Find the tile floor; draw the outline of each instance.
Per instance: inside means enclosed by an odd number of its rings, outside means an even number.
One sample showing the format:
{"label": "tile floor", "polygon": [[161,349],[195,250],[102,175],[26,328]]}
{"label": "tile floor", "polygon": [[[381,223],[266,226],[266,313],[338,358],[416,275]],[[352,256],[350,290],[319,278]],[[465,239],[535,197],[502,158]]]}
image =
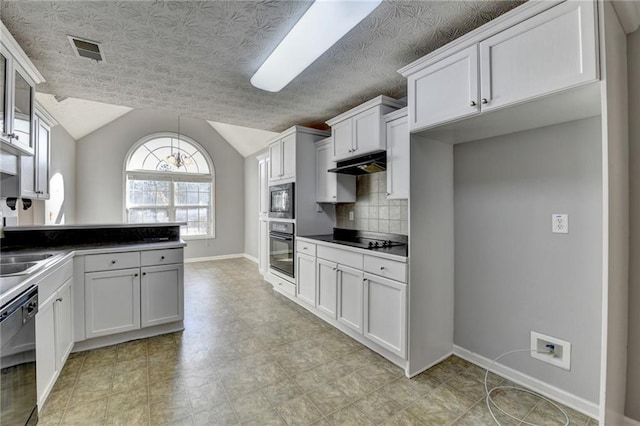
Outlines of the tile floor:
{"label": "tile floor", "polygon": [[[41,414],[40,425],[239,425],[373,425],[493,425],[484,401],[483,384],[484,370],[454,356],[411,380],[404,377],[402,370],[276,293],[261,278],[254,264],[244,259],[185,264],[185,331],[71,355]],[[504,392],[494,398],[514,413],[538,424],[551,425],[561,424],[559,416],[548,403],[543,403],[524,393]],[[584,425],[598,423],[570,409],[571,424]],[[490,382],[495,385],[504,380],[494,375]],[[504,426],[517,424],[503,419]]]}

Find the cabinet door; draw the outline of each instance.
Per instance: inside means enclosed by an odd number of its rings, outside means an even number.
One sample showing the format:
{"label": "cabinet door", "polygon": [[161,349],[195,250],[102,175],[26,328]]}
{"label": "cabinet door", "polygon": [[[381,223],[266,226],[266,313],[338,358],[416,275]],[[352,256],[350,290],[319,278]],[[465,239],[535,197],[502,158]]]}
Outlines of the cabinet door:
{"label": "cabinet door", "polygon": [[315,257],[314,257],[298,253],[296,255],[296,277],[297,283],[296,294],[299,299],[308,304],[314,307],[316,306],[316,274]]}
{"label": "cabinet door", "polygon": [[387,161],[387,198],[392,199],[409,199],[410,162],[410,136],[407,117],[403,117],[386,123]]}
{"label": "cabinet door", "polygon": [[267,216],[269,211],[269,196],[268,185],[269,175],[268,177],[270,160],[266,159],[259,161],[258,169],[259,177],[259,216]]}
{"label": "cabinet door", "polygon": [[332,126],[333,154],[333,161],[339,161],[351,157],[353,149],[352,143],[353,135],[353,129],[352,120],[348,119]]}
{"label": "cabinet door", "polygon": [[332,160],[332,145],[330,144],[323,144],[316,147],[316,201],[328,203],[337,201],[337,174],[328,172],[327,170],[335,166]]}
{"label": "cabinet door", "polygon": [[36,374],[38,403],[43,404],[45,398],[49,393],[53,386],[58,373],[56,359],[55,326],[55,321],[54,308],[55,298],[51,297],[48,302],[41,306],[36,316]]}
{"label": "cabinet door", "polygon": [[317,259],[317,275],[316,279],[317,285],[317,308],[324,313],[333,319],[336,319],[337,297],[337,264],[320,259]]}
{"label": "cabinet door", "polygon": [[363,275],[362,271],[339,265],[338,270],[338,321],[348,326],[361,334],[362,330],[363,315],[362,311],[363,301]]}
{"label": "cabinet door", "polygon": [[[20,168],[20,195],[24,198],[37,198],[38,195],[37,190],[37,169],[38,165],[37,154],[37,148],[33,156],[19,156]],[[35,119],[35,125],[38,129],[40,121],[37,116]]]}
{"label": "cabinet door", "polygon": [[486,111],[513,103],[592,81],[597,79],[597,65],[594,2],[577,1],[563,3],[506,30],[480,43],[481,85],[482,110]]}
{"label": "cabinet door", "polygon": [[363,155],[380,150],[384,150],[386,146],[385,140],[380,133],[385,130],[382,125],[381,107],[376,107],[363,112],[353,117],[353,140],[352,145],[354,155]]}
{"label": "cabinet door", "polygon": [[36,166],[36,190],[39,199],[49,199],[50,158],[50,128],[46,123],[39,119],[36,122]]}
{"label": "cabinet door", "polygon": [[280,180],[282,175],[283,159],[282,144],[280,140],[269,145],[269,181],[275,181]]}
{"label": "cabinet door", "polygon": [[183,264],[172,264],[170,265],[153,266],[141,268],[142,279],[141,280],[140,296],[141,300],[140,305],[140,327],[146,327],[182,320],[184,318],[183,311],[184,298],[183,291]]}
{"label": "cabinet door", "polygon": [[282,179],[287,179],[295,177],[296,167],[296,134],[292,134],[282,139]]}
{"label": "cabinet door", "polygon": [[85,273],[85,304],[86,326],[86,337],[90,338],[133,330],[140,328],[140,283],[139,268],[100,272]]}
{"label": "cabinet door", "polygon": [[395,281],[369,274],[365,274],[364,287],[364,336],[392,352],[404,358],[406,357],[406,285]]}
{"label": "cabinet door", "polygon": [[56,360],[58,368],[61,370],[64,362],[73,347],[73,328],[72,305],[72,288],[73,278],[69,278],[57,292],[55,304],[56,338]]}
{"label": "cabinet door", "polygon": [[13,96],[11,133],[13,136],[10,143],[27,153],[33,155],[35,150],[33,129],[34,84],[27,78],[25,73],[18,69],[14,65],[13,88]]}
{"label": "cabinet door", "polygon": [[427,128],[437,124],[473,115],[479,113],[478,90],[478,45],[474,45],[427,67],[408,78],[409,120],[409,127],[412,132]]}
{"label": "cabinet door", "polygon": [[259,219],[258,251],[259,267],[259,272],[263,275],[267,273],[268,269],[268,262],[269,238],[268,221],[265,219]]}
{"label": "cabinet door", "polygon": [[0,53],[0,140],[5,140],[7,131],[6,126],[7,123],[5,119],[6,110],[6,85],[8,76],[7,71],[7,58],[4,54]]}

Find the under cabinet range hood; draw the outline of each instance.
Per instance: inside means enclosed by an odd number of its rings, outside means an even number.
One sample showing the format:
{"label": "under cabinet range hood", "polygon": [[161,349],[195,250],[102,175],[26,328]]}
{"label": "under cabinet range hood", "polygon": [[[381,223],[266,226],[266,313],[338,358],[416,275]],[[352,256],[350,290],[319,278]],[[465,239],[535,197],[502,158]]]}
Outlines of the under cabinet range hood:
{"label": "under cabinet range hood", "polygon": [[328,172],[338,173],[352,175],[361,175],[379,172],[386,170],[386,151],[379,151],[374,153],[359,157],[337,162],[337,168],[329,169]]}

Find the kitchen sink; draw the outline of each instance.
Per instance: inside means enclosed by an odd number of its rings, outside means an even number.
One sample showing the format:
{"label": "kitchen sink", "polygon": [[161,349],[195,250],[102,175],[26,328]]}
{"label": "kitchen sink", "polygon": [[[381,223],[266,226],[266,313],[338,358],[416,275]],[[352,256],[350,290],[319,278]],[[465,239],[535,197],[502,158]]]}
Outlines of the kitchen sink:
{"label": "kitchen sink", "polygon": [[53,256],[52,254],[26,254],[22,255],[0,256],[0,265],[13,264],[19,264],[31,262],[36,262],[47,259]]}
{"label": "kitchen sink", "polygon": [[34,262],[26,262],[24,263],[18,263],[0,264],[0,276],[5,276],[9,275],[18,274],[26,271],[36,265],[38,264]]}

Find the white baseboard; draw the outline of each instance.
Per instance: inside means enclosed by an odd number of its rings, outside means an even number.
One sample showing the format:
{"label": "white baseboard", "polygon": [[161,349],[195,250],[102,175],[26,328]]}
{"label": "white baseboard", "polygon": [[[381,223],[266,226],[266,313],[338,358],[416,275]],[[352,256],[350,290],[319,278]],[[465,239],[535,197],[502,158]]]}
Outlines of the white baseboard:
{"label": "white baseboard", "polygon": [[247,259],[257,264],[258,264],[258,258],[257,258],[246,253],[245,252],[243,256]]}
{"label": "white baseboard", "polygon": [[[493,372],[515,383],[530,389],[544,396],[561,403],[594,419],[598,419],[599,415],[599,406],[596,404],[551,385],[499,363],[495,363],[491,370]],[[487,368],[491,364],[492,360],[458,346],[454,344],[454,354],[483,368]]]}
{"label": "white baseboard", "polygon": [[184,259],[184,263],[192,263],[210,261],[229,259],[240,258],[244,258],[246,254],[231,254],[229,255],[224,255],[204,257],[192,258],[186,258]]}
{"label": "white baseboard", "polygon": [[624,426],[640,426],[640,421],[637,421],[628,417],[625,417],[624,420]]}

